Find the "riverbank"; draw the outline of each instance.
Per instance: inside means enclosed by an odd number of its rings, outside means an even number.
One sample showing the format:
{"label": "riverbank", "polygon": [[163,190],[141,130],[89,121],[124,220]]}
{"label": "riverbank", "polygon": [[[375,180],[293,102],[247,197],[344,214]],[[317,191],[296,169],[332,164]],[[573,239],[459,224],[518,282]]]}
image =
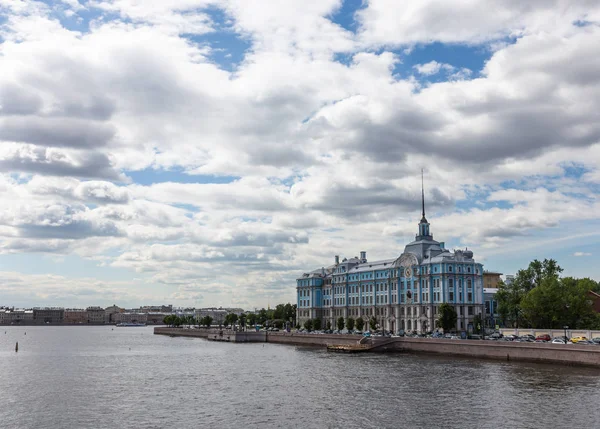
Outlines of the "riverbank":
{"label": "riverbank", "polygon": [[[474,340],[455,340],[399,337],[390,339],[386,338],[381,346],[373,347],[372,351],[383,352],[400,352],[438,354],[508,361],[521,361],[540,362],[567,365],[576,365],[600,367],[600,347],[589,345],[567,345],[543,343],[521,343]],[[226,330],[210,329],[191,329],[156,327],[153,334],[174,336],[193,337],[232,342],[263,342],[294,345],[321,346],[326,347],[330,345],[349,345],[356,344],[363,337],[356,335],[342,335],[310,334],[279,332],[235,332]]]}

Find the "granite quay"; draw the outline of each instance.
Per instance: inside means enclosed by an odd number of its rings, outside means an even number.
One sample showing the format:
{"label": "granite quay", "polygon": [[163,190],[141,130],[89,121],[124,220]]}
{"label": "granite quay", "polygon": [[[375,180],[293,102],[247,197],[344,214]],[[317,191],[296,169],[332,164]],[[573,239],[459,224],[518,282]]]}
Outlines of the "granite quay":
{"label": "granite quay", "polygon": [[[405,352],[450,355],[460,357],[477,358],[510,361],[521,361],[540,362],[567,365],[576,365],[600,367],[600,347],[596,347],[572,345],[561,345],[545,343],[525,343],[497,342],[478,340],[441,340],[429,338],[390,337],[372,337],[373,344],[369,351],[388,352]],[[313,346],[356,345],[365,338],[359,335],[308,334],[293,332],[267,332],[263,331],[255,332],[250,331],[242,332],[230,330],[169,328],[155,327],[154,333],[160,335],[178,336],[204,338],[210,340],[234,342],[264,342],[280,344]]]}

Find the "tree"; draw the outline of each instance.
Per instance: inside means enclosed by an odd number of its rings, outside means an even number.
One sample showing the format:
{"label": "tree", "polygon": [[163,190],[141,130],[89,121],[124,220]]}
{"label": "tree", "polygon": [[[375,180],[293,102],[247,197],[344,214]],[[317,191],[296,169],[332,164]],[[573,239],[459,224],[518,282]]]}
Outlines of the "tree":
{"label": "tree", "polygon": [[337,329],[340,331],[344,329],[344,323],[345,325],[344,319],[341,315],[337,320]]}
{"label": "tree", "polygon": [[541,262],[536,259],[529,264],[528,268],[519,270],[512,282],[508,285],[500,282],[496,296],[498,304],[498,311],[505,325],[511,325],[518,328],[519,326],[530,325],[530,320],[524,316],[521,306],[523,300],[530,292],[543,283],[552,279],[558,280],[560,275],[563,270],[554,259],[545,259]]}
{"label": "tree", "polygon": [[352,331],[354,329],[355,323],[355,319],[351,317],[349,317],[346,321],[346,328],[348,331]]}
{"label": "tree", "polygon": [[202,320],[201,324],[206,327],[209,328],[212,326],[213,319],[212,317],[207,315],[208,316],[203,317]]}
{"label": "tree", "polygon": [[174,326],[174,321],[176,316],[172,314],[170,314],[164,317],[166,318],[163,319],[163,323],[171,327]]}
{"label": "tree", "polygon": [[455,308],[451,305],[447,303],[444,303],[439,306],[438,310],[439,316],[436,322],[436,326],[442,328],[446,332],[450,331],[456,327],[457,319],[457,314]]}
{"label": "tree", "polygon": [[369,324],[370,328],[372,331],[376,330],[377,326],[377,320],[374,316],[370,316],[372,317],[369,320]]}
{"label": "tree", "polygon": [[251,325],[255,325],[256,324],[257,316],[255,313],[249,313],[247,316],[247,324]]}
{"label": "tree", "polygon": [[245,313],[241,313],[239,317],[239,323],[241,327],[245,329],[246,325],[246,319],[247,317]]}
{"label": "tree", "polygon": [[362,317],[358,317],[356,320],[355,325],[356,323],[356,328],[358,331],[362,331],[365,323],[363,318]]}
{"label": "tree", "polygon": [[322,323],[321,319],[318,318],[313,320],[313,329],[317,331],[321,330],[322,324]]}
{"label": "tree", "polygon": [[264,325],[268,319],[267,309],[266,311],[263,307],[259,312],[257,316],[257,320],[259,324]]}
{"label": "tree", "polygon": [[313,320],[311,319],[309,319],[304,322],[304,327],[308,332],[312,331],[313,327]]}
{"label": "tree", "polygon": [[548,328],[559,329],[565,326],[569,326],[573,329],[594,329],[598,323],[598,318],[593,308],[593,303],[589,295],[590,287],[594,286],[589,279],[575,279],[571,277],[559,279],[552,276],[544,279],[539,286],[529,292],[522,302],[523,314],[533,328]]}
{"label": "tree", "polygon": [[482,318],[480,314],[476,314],[473,319],[473,328],[475,333],[479,333],[481,332],[481,328],[483,323]]}
{"label": "tree", "polygon": [[326,328],[327,330],[331,330],[332,325],[330,320],[327,320],[326,324]]}

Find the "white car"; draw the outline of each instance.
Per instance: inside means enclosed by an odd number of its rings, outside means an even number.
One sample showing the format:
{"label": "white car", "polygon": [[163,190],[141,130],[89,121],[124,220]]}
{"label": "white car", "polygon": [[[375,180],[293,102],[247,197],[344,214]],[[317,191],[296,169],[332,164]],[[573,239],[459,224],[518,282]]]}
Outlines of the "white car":
{"label": "white car", "polygon": [[551,343],[554,344],[565,344],[565,342],[561,339],[556,338],[554,339],[553,339]]}

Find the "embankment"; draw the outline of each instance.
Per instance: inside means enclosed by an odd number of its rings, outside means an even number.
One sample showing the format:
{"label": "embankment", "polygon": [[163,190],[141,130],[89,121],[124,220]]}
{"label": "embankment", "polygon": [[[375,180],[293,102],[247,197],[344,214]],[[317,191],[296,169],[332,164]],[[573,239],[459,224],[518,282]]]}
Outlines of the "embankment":
{"label": "embankment", "polygon": [[418,353],[432,353],[511,361],[526,361],[592,366],[600,367],[600,346],[590,345],[571,345],[544,343],[527,343],[495,341],[469,340],[443,340],[420,338],[400,338],[395,341],[382,347],[383,350]]}
{"label": "embankment", "polygon": [[[579,365],[600,367],[600,346],[568,344],[568,345],[544,343],[525,343],[475,340],[454,340],[422,338],[401,338],[385,339],[381,338],[382,345],[373,349],[377,351],[382,351],[439,354],[510,361],[522,361],[541,362],[568,365]],[[239,332],[235,333],[216,329],[197,329],[163,328],[158,327],[153,330],[155,334],[204,338],[208,339],[235,342],[265,342],[281,344],[314,346],[341,345],[355,344],[363,337],[355,335],[343,335],[309,334],[278,332]]]}

